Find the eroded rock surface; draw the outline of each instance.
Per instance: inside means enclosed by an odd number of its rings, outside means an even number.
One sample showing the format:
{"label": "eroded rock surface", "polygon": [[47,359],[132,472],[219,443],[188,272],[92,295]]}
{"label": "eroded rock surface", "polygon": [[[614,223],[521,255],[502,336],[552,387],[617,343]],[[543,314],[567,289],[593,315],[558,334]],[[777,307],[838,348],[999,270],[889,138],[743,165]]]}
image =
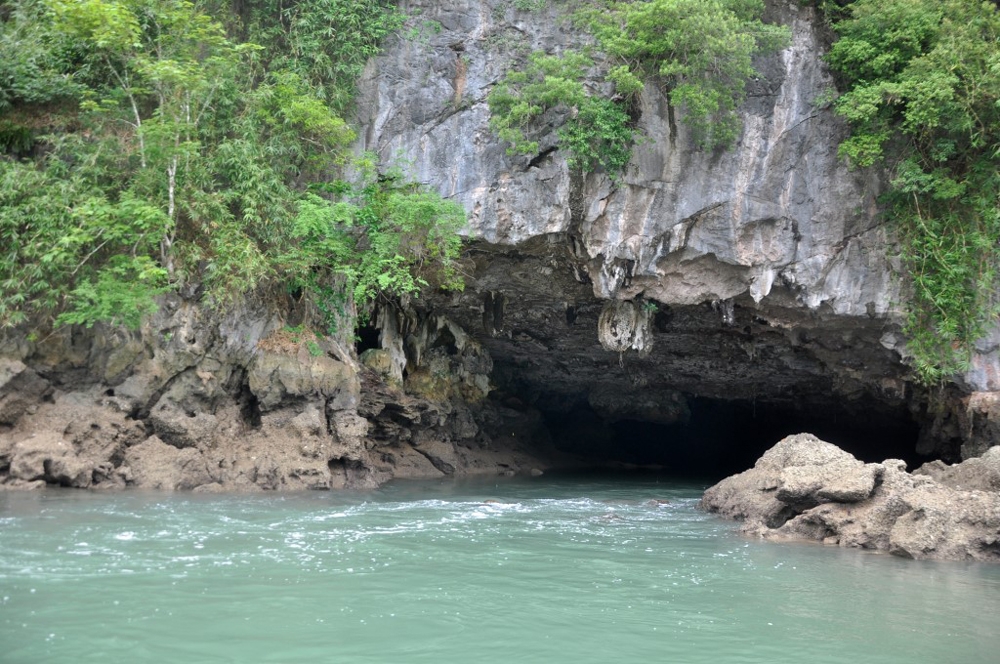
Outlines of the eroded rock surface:
{"label": "eroded rock surface", "polygon": [[743,521],[742,532],[774,539],[811,539],[834,545],[870,549],[916,559],[979,560],[1000,562],[1000,493],[993,487],[1000,460],[1000,447],[995,447],[984,457],[950,467],[931,466],[909,475],[904,462],[892,459],[879,464],[865,464],[840,449],[807,433],[787,437],[765,453],[753,468],[726,479],[706,491],[701,504],[709,511]]}
{"label": "eroded rock surface", "polygon": [[[525,449],[537,449],[538,425],[486,400],[492,363],[480,346],[444,317],[403,316],[397,326],[387,310],[385,376],[359,363],[341,339],[318,337],[283,322],[295,309],[242,309],[221,320],[205,308],[169,298],[157,315],[135,334],[99,327],[87,331],[65,330],[39,345],[8,337],[5,350],[16,357],[0,361],[0,487],[31,488],[48,485],[88,488],[138,487],[165,490],[283,490],[369,488],[396,477],[421,478],[474,473],[497,474],[526,472],[549,463]],[[394,362],[398,377],[406,370],[405,382],[393,379]]]}
{"label": "eroded rock surface", "polygon": [[[673,108],[655,85],[647,86],[635,109],[637,128],[645,135],[621,179],[573,172],[558,144],[558,111],[528,130],[539,145],[537,155],[511,155],[489,127],[488,94],[508,71],[518,69],[532,50],[555,54],[587,46],[590,38],[567,18],[573,8],[558,2],[527,10],[506,0],[410,0],[406,7],[417,16],[409,38],[401,38],[371,62],[359,87],[359,149],[377,153],[385,166],[403,164],[410,177],[463,204],[470,215],[465,292],[433,296],[432,305],[481,343],[493,359],[495,384],[543,410],[567,417],[614,391],[623,404],[643,401],[648,392],[751,402],[779,409],[837,412],[842,419],[874,422],[914,418],[926,424],[921,453],[954,461],[979,454],[995,427],[983,418],[977,427],[936,426],[963,408],[962,394],[932,410],[924,393],[912,384],[898,323],[903,292],[892,259],[893,236],[880,217],[876,200],[882,186],[877,172],[852,170],[836,151],[847,130],[826,101],[834,83],[821,57],[830,36],[816,10],[794,0],[768,0],[766,20],[790,26],[793,41],[785,51],[754,62],[762,77],[752,82],[740,111],[744,130],[730,150],[699,150],[686,129],[682,109]],[[1000,338],[979,353],[961,391],[1000,389],[995,359]],[[598,61],[589,75],[591,90],[603,90],[606,63]],[[611,413],[603,402],[601,415],[624,420],[630,412]]]}
{"label": "eroded rock surface", "polygon": [[[467,288],[380,308],[358,349],[353,338],[312,337],[310,305],[287,295],[258,294],[220,320],[194,297],[169,297],[140,331],[67,329],[38,340],[10,333],[0,343],[0,447],[1,486],[39,485],[297,489],[372,486],[391,478],[508,472],[547,467],[551,422],[560,423],[559,444],[605,451],[617,444],[608,423],[684,424],[709,402],[745,405],[748,411],[855,422],[874,429],[920,423],[919,453],[952,461],[980,454],[1000,439],[1000,333],[982,341],[968,375],[935,403],[911,381],[898,328],[899,280],[893,277],[892,238],[878,217],[879,176],[849,169],[836,150],[846,129],[824,101],[833,82],[822,61],[825,33],[815,9],[795,0],[767,0],[767,20],[791,26],[791,47],[754,63],[760,72],[740,110],[744,132],[730,149],[705,152],[690,139],[682,113],[651,85],[633,110],[644,137],[622,178],[573,172],[557,143],[559,110],[531,130],[540,152],[513,157],[489,128],[488,91],[534,49],[555,54],[590,42],[566,17],[567,3],[539,3],[531,12],[508,0],[408,0],[409,25],[368,67],[358,89],[359,149],[376,152],[383,167],[404,166],[409,177],[464,205],[471,218],[461,268]],[[783,498],[760,496],[768,520],[784,523],[787,512],[856,502],[888,483],[889,472],[836,455],[826,462],[792,465],[781,479]],[[607,63],[596,63],[589,87],[602,90]]]}

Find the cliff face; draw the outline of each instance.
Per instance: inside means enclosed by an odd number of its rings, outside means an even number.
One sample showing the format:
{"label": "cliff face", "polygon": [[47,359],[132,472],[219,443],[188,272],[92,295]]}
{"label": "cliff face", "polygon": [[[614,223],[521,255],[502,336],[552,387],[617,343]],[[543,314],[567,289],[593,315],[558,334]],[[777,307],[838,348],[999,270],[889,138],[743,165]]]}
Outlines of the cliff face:
{"label": "cliff face", "polygon": [[[470,213],[469,287],[462,296],[434,299],[430,305],[482,339],[494,359],[498,384],[546,411],[595,410],[601,418],[682,421],[688,411],[675,405],[694,396],[768,406],[774,414],[805,411],[887,424],[906,420],[923,425],[919,451],[954,457],[979,453],[995,440],[990,391],[1000,387],[995,342],[985,340],[960,388],[932,400],[910,384],[898,322],[902,296],[891,236],[877,214],[878,174],[850,170],[836,150],[847,129],[826,104],[834,84],[822,60],[826,35],[818,12],[795,1],[769,1],[767,20],[791,26],[791,47],[755,63],[763,78],[752,82],[742,109],[744,132],[733,149],[708,152],[696,147],[679,112],[651,85],[641,97],[638,126],[644,137],[620,183],[602,174],[574,175],[556,144],[557,117],[531,135],[539,142],[538,154],[511,157],[489,128],[488,91],[535,49],[553,53],[586,45],[588,37],[573,27],[561,2],[523,11],[507,0],[408,2],[418,36],[400,42],[368,67],[360,96],[361,148],[375,152],[384,163],[403,164],[412,177],[461,202]],[[597,64],[590,87],[601,90],[601,64]]]}
{"label": "cliff face", "polygon": [[[0,471],[10,484],[57,483],[78,486],[325,488],[373,485],[392,477],[526,470],[552,461],[551,442],[565,451],[638,462],[670,463],[697,448],[701,459],[726,454],[749,462],[784,433],[819,427],[856,440],[855,454],[879,444],[878,459],[919,451],[950,459],[973,455],[997,441],[997,342],[985,341],[966,382],[931,399],[910,383],[897,326],[900,281],[893,274],[891,239],[877,217],[878,180],[850,169],[835,154],[845,129],[822,102],[832,84],[822,62],[823,31],[815,11],[790,0],[769,2],[768,19],[792,26],[791,48],[761,60],[742,113],[745,130],[733,149],[708,152],[695,148],[681,115],[652,87],[640,99],[638,126],[645,136],[622,179],[574,174],[555,145],[556,119],[538,130],[539,154],[512,158],[490,130],[486,95],[495,83],[534,49],[555,52],[587,43],[556,1],[526,12],[506,0],[420,0],[404,3],[411,25],[365,72],[357,105],[361,130],[358,146],[463,204],[470,215],[465,290],[376,311],[374,327],[361,330],[361,343],[311,336],[309,307],[286,296],[272,297],[220,318],[178,297],[134,334],[104,329],[70,330],[40,341],[8,336],[0,369]],[[763,439],[739,455],[749,426]]]}
{"label": "cliff face", "polygon": [[[511,158],[489,129],[486,97],[492,86],[531,51],[557,52],[581,47],[586,36],[571,26],[561,3],[548,3],[548,10],[517,11],[510,2],[444,1],[408,2],[408,12],[442,28],[401,43],[371,65],[359,104],[364,131],[363,148],[376,152],[383,160],[406,164],[413,177],[462,202],[471,213],[470,235],[482,242],[512,247],[546,235],[573,235],[575,255],[585,263],[596,297],[626,299],[641,295],[669,304],[689,305],[744,297],[849,316],[887,316],[899,297],[885,258],[886,237],[875,219],[877,184],[849,171],[835,151],[845,129],[822,101],[834,85],[820,59],[823,49],[817,12],[793,2],[773,2],[768,19],[792,27],[792,46],[780,54],[757,62],[765,78],[752,83],[743,111],[744,134],[732,150],[708,152],[695,148],[682,117],[652,85],[641,98],[639,128],[648,139],[639,145],[622,183],[615,185],[603,174],[574,179],[561,152],[553,150],[555,132],[541,130],[539,154]],[[596,70],[593,88],[602,87]]]}

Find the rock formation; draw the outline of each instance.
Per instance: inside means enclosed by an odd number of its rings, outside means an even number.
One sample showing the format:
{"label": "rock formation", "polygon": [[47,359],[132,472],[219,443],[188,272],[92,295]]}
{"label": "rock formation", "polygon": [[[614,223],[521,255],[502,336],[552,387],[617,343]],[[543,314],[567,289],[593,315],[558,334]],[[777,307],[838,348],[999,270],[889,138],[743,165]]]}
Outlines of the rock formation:
{"label": "rock formation", "polygon": [[[409,27],[369,63],[358,92],[358,147],[464,205],[470,216],[462,292],[428,292],[422,299],[380,306],[371,325],[337,338],[312,336],[316,312],[289,294],[255,294],[223,317],[203,307],[197,290],[163,299],[161,310],[137,331],[71,328],[37,340],[11,330],[0,347],[0,475],[6,486],[63,485],[297,489],[372,486],[391,478],[525,471],[552,461],[551,442],[564,450],[628,462],[673,463],[689,452],[720,460],[759,452],[742,440],[747,424],[765,421],[767,445],[796,426],[866,429],[862,447],[895,437],[912,453],[953,461],[980,455],[1000,440],[1000,333],[983,340],[968,375],[932,396],[912,383],[898,326],[900,293],[891,255],[892,237],[878,216],[879,177],[848,168],[835,154],[846,129],[823,101],[833,82],[821,58],[828,36],[815,10],[795,0],[769,0],[767,19],[792,27],[791,47],[755,63],[760,73],[741,109],[744,131],[731,150],[697,149],[678,110],[652,85],[641,97],[636,121],[645,136],[622,179],[573,172],[556,144],[556,126],[537,127],[538,154],[513,157],[489,128],[486,96],[494,84],[533,50],[556,52],[588,42],[555,2],[527,12],[508,0],[408,0]],[[700,422],[714,427],[712,436],[683,433]],[[865,484],[828,489],[841,496],[865,489]],[[604,65],[597,63],[590,86],[600,89]]]}
{"label": "rock formation", "polygon": [[[546,412],[572,418],[589,409],[595,392],[629,395],[620,402],[641,401],[650,393],[718,400],[776,413],[805,412],[880,426],[909,421],[922,428],[919,453],[957,461],[999,442],[991,392],[1000,388],[999,337],[983,341],[969,373],[954,389],[929,395],[911,383],[898,324],[901,280],[894,275],[892,234],[880,220],[876,198],[882,186],[877,173],[851,170],[836,151],[847,130],[825,101],[834,83],[821,58],[830,37],[817,11],[793,0],[770,0],[766,19],[791,26],[791,47],[754,63],[764,77],[752,83],[742,114],[744,132],[732,149],[705,152],[690,139],[681,113],[652,85],[641,95],[637,124],[645,136],[620,182],[600,173],[574,174],[556,143],[556,122],[534,129],[538,154],[512,157],[490,129],[486,96],[499,79],[533,50],[557,53],[588,43],[558,2],[524,11],[506,0],[412,0],[406,5],[422,24],[440,27],[399,43],[371,62],[361,85],[358,120],[364,128],[358,147],[405,166],[413,178],[462,203],[470,213],[466,290],[428,303],[480,340],[494,361],[496,384]],[[599,62],[589,86],[601,90],[603,70]]]}
{"label": "rock formation", "polygon": [[266,307],[239,310],[220,320],[203,307],[168,299],[159,313],[135,334],[98,327],[85,331],[70,330],[34,345],[23,359],[0,359],[0,475],[6,488],[27,488],[49,484],[85,488],[142,487],[160,489],[327,489],[372,487],[392,477],[439,477],[453,474],[526,472],[547,464],[537,443],[525,453],[525,441],[538,439],[537,423],[497,404],[476,405],[488,389],[489,360],[470,339],[457,348],[451,335],[442,341],[442,319],[409,321],[421,331],[423,342],[411,342],[410,372],[402,384],[388,367],[384,375],[363,365],[336,338],[320,338],[284,323]]}
{"label": "rock formation", "polygon": [[865,464],[844,451],[807,433],[787,437],[765,453],[751,469],[726,479],[706,491],[702,503],[706,510],[743,521],[742,532],[771,539],[807,539],[844,547],[868,549],[916,559],[982,560],[1000,562],[1000,446],[994,447],[981,457],[948,467],[938,462],[907,474],[905,462],[895,460]]}

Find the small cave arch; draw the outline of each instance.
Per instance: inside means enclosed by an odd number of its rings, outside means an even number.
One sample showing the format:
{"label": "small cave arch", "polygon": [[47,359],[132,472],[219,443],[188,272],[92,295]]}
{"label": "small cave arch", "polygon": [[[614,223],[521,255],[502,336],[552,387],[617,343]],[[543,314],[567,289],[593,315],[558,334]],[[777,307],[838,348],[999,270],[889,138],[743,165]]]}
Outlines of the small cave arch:
{"label": "small cave arch", "polygon": [[380,337],[380,330],[372,324],[358,326],[355,333],[356,334],[355,349],[358,356],[368,350],[381,348]]}

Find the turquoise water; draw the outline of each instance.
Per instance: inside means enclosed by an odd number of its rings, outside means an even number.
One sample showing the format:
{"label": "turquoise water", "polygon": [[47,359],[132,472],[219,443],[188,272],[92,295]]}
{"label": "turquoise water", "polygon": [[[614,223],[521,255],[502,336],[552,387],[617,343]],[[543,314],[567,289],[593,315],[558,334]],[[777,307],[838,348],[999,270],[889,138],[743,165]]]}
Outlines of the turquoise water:
{"label": "turquoise water", "polygon": [[[0,662],[237,662],[432,662],[436,664],[490,662],[853,663],[1000,663],[1000,568],[986,565],[926,563],[810,545],[784,545],[744,540],[733,533],[733,525],[695,509],[701,487],[648,480],[542,479],[398,484],[366,494],[206,495],[55,491],[0,494]],[[649,504],[649,499],[670,499],[668,505]]]}

